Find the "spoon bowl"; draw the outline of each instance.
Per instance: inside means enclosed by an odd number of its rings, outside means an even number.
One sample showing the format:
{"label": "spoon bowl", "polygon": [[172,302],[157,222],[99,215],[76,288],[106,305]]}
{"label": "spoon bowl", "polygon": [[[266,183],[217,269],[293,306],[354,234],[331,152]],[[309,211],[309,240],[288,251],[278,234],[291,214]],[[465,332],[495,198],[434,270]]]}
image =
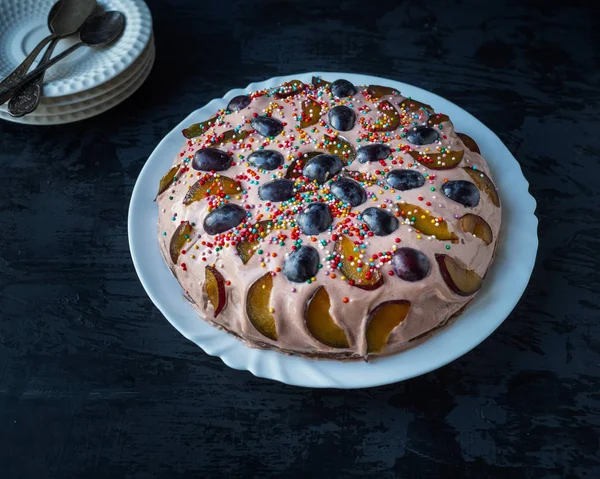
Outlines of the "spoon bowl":
{"label": "spoon bowl", "polygon": [[83,23],[94,11],[97,7],[97,0],[60,0],[53,5],[49,15],[49,28],[53,34],[62,37],[76,33],[81,27]]}
{"label": "spoon bowl", "polygon": [[109,11],[109,12],[89,18],[84,24],[81,30],[80,35],[81,42],[86,45],[95,47],[104,46],[111,43],[121,36],[125,28],[125,17],[121,12],[115,11]]}

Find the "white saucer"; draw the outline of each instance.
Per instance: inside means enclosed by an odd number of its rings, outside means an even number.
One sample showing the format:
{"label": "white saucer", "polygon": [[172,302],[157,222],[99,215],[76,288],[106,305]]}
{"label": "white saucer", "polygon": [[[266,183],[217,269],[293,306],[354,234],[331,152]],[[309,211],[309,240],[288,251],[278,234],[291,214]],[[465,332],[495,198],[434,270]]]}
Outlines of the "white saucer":
{"label": "white saucer", "polygon": [[[150,12],[143,0],[97,0],[104,10],[120,10],[126,17],[126,27],[122,37],[115,43],[109,47],[94,49],[83,47],[47,71],[44,93],[46,97],[56,97],[76,94],[99,86],[118,76],[129,68],[141,54],[148,44],[152,31],[152,20]],[[14,70],[41,39],[49,34],[47,23],[48,13],[56,0],[1,0],[0,5],[0,79],[4,78]],[[56,49],[55,55],[78,41],[78,37],[61,40]]]}
{"label": "white saucer", "polygon": [[[175,328],[209,354],[220,358],[232,368],[250,371],[257,376],[299,386],[345,388],[371,387],[405,380],[434,370],[462,356],[483,341],[507,318],[526,288],[534,265],[537,249],[537,219],[534,214],[536,203],[528,191],[528,184],[517,161],[494,133],[469,113],[456,105],[432,93],[404,83],[365,75],[338,73],[306,73],[275,78],[231,91],[188,116],[159,143],[140,173],[133,192],[129,210],[128,227],[130,248],[137,273],[150,298]],[[272,351],[252,349],[233,336],[206,323],[184,298],[182,288],[167,266],[160,251],[157,232],[158,209],[154,201],[157,185],[184,143],[181,130],[191,124],[208,119],[217,109],[224,108],[232,97],[261,89],[277,86],[296,78],[309,84],[312,75],[321,75],[328,81],[344,78],[356,84],[379,84],[394,87],[404,94],[431,105],[439,112],[447,113],[452,119],[457,130],[475,138],[491,168],[494,181],[502,196],[502,227],[495,260],[486,277],[484,286],[461,316],[450,325],[419,345],[396,355],[369,361],[344,362],[329,360],[314,360]]]}
{"label": "white saucer", "polygon": [[[134,65],[123,74],[104,85],[95,89],[96,94],[88,98],[70,102],[64,101],[64,104],[45,106],[43,100],[35,111],[26,116],[28,118],[41,116],[44,117],[50,117],[60,115],[67,115],[101,105],[112,100],[137,81],[144,73],[148,65],[154,61],[155,57],[155,49],[153,41]],[[0,106],[0,112],[8,116],[7,104]],[[85,98],[85,92],[75,96]],[[11,121],[16,120],[12,116]],[[69,98],[74,96],[66,97],[64,98]]]}
{"label": "white saucer", "polygon": [[154,55],[150,57],[148,63],[138,75],[130,79],[123,89],[115,96],[105,101],[98,102],[95,106],[91,106],[78,111],[73,111],[68,113],[53,115],[41,115],[37,116],[29,115],[19,118],[15,118],[6,113],[0,111],[0,118],[9,121],[17,123],[35,125],[54,125],[74,122],[90,118],[111,109],[128,98],[139,88],[140,88],[150,73],[154,62]]}

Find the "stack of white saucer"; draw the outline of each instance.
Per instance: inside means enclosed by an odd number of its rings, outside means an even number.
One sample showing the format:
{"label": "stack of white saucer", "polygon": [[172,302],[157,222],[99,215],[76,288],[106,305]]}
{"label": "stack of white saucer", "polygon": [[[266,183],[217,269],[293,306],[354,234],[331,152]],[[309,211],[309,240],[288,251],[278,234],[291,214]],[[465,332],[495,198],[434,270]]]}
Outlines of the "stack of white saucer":
{"label": "stack of white saucer", "polygon": [[[47,71],[44,82],[44,95],[37,109],[29,115],[19,118],[12,117],[8,112],[6,103],[0,107],[0,119],[21,123],[39,125],[53,125],[83,120],[107,111],[131,96],[144,83],[152,68],[155,57],[155,50],[152,29],[152,19],[149,9],[143,0],[97,0],[101,10],[118,10],[126,16],[126,28],[121,38],[109,47],[99,48],[82,47]],[[0,0],[0,80],[10,74],[41,39],[49,34],[47,23],[48,13],[56,0],[38,0],[34,2],[19,0]],[[79,41],[78,34],[60,41],[53,56]]]}

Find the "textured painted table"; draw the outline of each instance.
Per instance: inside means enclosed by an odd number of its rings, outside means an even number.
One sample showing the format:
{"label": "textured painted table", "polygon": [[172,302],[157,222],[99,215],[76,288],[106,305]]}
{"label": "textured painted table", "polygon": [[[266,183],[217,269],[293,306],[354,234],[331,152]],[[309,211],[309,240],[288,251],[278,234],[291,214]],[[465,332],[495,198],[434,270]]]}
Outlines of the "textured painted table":
{"label": "textured painted table", "polygon": [[[157,60],[152,76],[137,94],[110,113],[73,125],[39,128],[0,122],[0,475],[4,478],[112,478],[365,477],[371,473],[383,478],[600,478],[599,432],[600,294],[600,134],[600,55],[600,19],[585,0],[557,1],[433,1],[375,7],[376,2],[329,2],[149,0],[156,24]],[[538,203],[540,251],[530,286],[514,313],[493,336],[465,357],[431,374],[400,384],[364,391],[304,390],[254,378],[248,373],[231,370],[187,341],[154,309],[135,275],[128,250],[126,224],[128,202],[137,174],[159,140],[188,112],[234,87],[280,74],[312,70],[355,71],[390,77],[429,89],[466,108],[497,132],[521,163]]]}

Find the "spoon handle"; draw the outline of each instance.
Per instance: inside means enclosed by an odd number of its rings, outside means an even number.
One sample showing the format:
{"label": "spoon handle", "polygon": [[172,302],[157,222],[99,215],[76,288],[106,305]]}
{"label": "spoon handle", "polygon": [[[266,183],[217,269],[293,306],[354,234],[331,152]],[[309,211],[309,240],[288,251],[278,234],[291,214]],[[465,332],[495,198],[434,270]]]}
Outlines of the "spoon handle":
{"label": "spoon handle", "polygon": [[[34,111],[38,106],[43,94],[43,85],[44,77],[46,72],[44,71],[20,88],[10,100],[8,106],[8,110],[11,116],[16,117],[21,117]],[[53,52],[60,39],[55,37],[50,43],[40,62],[42,65],[51,59]]]}
{"label": "spoon handle", "polygon": [[85,44],[81,42],[74,45],[56,56],[52,60],[40,65],[20,80],[15,83],[14,86],[0,93],[0,105],[6,103],[23,85],[61,60]]}
{"label": "spoon handle", "polygon": [[54,38],[54,35],[49,35],[38,43],[38,44],[23,61],[19,66],[0,83],[0,97],[4,96],[8,90],[12,90],[17,83],[25,76],[31,65],[45,46]]}

